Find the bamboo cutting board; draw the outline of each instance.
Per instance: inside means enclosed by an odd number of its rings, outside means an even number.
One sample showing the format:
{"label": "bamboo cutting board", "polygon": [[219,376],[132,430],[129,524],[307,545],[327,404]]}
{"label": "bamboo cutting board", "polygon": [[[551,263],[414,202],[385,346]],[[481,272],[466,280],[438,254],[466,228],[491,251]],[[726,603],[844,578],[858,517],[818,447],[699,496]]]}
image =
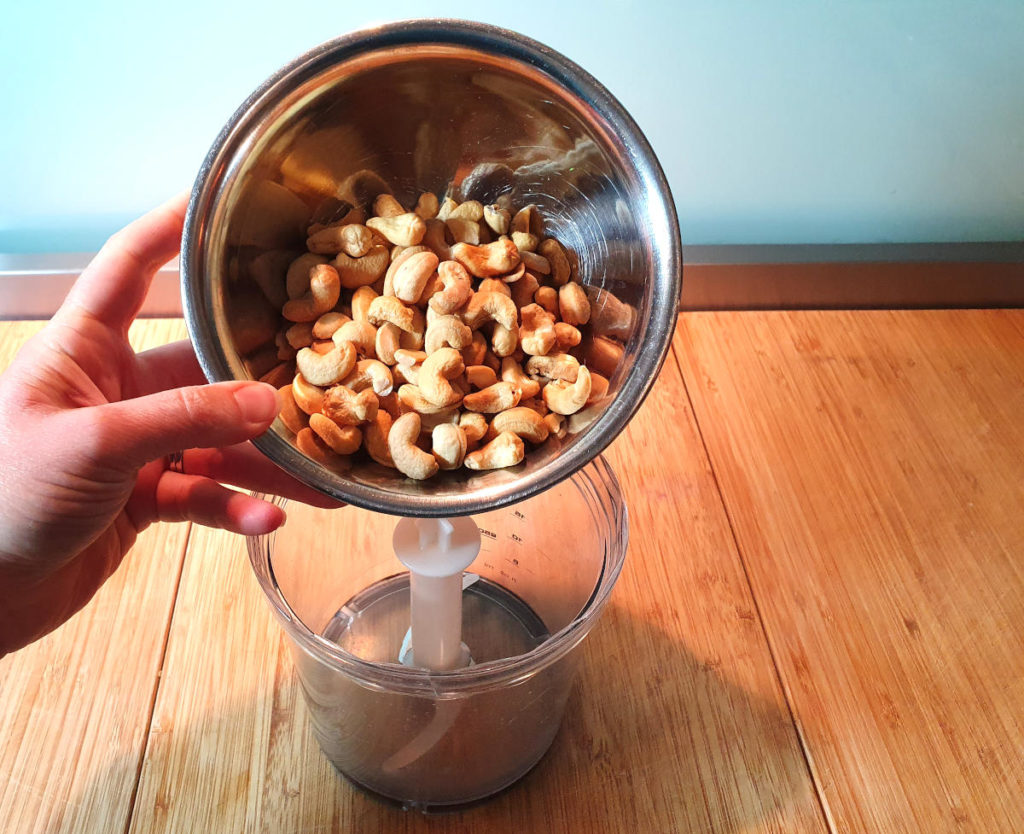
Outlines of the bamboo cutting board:
{"label": "bamboo cutting board", "polygon": [[1024,824],[1024,310],[745,313],[685,316],[675,344],[744,561],[832,828],[838,832],[1022,832]]}

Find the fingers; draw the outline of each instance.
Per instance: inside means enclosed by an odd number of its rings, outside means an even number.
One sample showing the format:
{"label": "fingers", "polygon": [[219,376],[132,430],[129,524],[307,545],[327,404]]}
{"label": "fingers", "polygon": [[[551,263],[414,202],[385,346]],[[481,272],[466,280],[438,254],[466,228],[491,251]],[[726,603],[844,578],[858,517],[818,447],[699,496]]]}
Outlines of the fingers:
{"label": "fingers", "polygon": [[153,276],[159,268],[173,258],[179,250],[188,194],[182,193],[132,223],[110,238],[75,283],[61,310],[79,308],[116,329],[125,330],[141,307]]}
{"label": "fingers", "polygon": [[135,395],[140,396],[174,388],[204,384],[206,380],[190,342],[182,340],[145,351],[136,355],[135,388]]}
{"label": "fingers", "polygon": [[149,462],[181,449],[228,446],[239,443],[259,435],[269,427],[281,407],[277,391],[271,385],[255,382],[225,382],[168,390],[129,400],[96,406],[96,419],[91,421],[93,454],[106,464],[136,470]]}
{"label": "fingers", "polygon": [[222,483],[228,483],[238,487],[280,496],[322,508],[336,508],[344,505],[340,502],[302,484],[287,474],[250,444],[246,443],[222,449],[192,449],[185,453],[183,464],[184,471],[191,475],[203,476]]}
{"label": "fingers", "polygon": [[285,520],[285,513],[279,506],[227,488],[205,478],[165,471],[156,484],[156,519],[163,521],[191,521],[210,527],[223,529],[242,535],[262,535],[277,529]]}

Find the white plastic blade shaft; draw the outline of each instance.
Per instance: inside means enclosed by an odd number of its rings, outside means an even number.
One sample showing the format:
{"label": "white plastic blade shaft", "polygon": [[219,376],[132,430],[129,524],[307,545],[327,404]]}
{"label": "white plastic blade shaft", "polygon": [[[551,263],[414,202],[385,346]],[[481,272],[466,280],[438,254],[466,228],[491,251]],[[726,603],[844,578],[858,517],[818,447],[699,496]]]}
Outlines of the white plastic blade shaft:
{"label": "white plastic blade shaft", "polygon": [[401,519],[396,526],[393,541],[396,556],[410,572],[412,662],[416,666],[438,672],[458,668],[467,661],[461,642],[462,620],[462,575],[480,552],[480,535],[476,524],[469,516],[450,519]]}

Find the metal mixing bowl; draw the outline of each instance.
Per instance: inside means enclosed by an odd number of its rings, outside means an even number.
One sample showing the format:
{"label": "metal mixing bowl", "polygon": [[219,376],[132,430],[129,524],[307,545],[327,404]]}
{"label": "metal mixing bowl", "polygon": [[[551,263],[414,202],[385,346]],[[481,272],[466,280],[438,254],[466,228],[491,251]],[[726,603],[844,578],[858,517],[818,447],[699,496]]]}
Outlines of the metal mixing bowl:
{"label": "metal mixing bowl", "polygon": [[385,25],[345,36],[316,47],[273,76],[246,100],[217,137],[199,173],[188,209],[180,263],[185,316],[200,363],[210,381],[261,377],[276,363],[273,339],[283,320],[256,278],[303,251],[308,224],[334,218],[350,203],[366,202],[386,188],[410,206],[422,190],[490,203],[506,194],[516,207],[536,203],[549,231],[574,254],[578,274],[595,304],[595,328],[623,346],[623,357],[611,377],[608,405],[594,422],[574,436],[550,439],[514,468],[484,472],[457,470],[418,483],[371,462],[354,459],[331,469],[303,455],[280,420],[254,444],[286,471],[327,494],[365,508],[406,516],[451,516],[500,507],[544,490],[582,467],[604,449],[624,427],[648,393],[670,347],[681,285],[681,261],[678,225],[669,188],[651,148],[627,112],[595,79],[562,55],[516,33],[481,24],[446,20],[424,20]]}

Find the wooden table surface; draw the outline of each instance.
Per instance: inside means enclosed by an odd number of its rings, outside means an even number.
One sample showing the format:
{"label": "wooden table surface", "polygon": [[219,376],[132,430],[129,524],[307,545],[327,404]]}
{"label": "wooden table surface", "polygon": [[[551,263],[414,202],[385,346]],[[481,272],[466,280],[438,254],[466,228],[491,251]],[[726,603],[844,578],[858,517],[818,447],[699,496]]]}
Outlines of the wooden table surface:
{"label": "wooden table surface", "polygon": [[[518,786],[474,810],[428,817],[387,806],[358,792],[332,770],[314,742],[286,643],[251,574],[241,538],[188,525],[157,525],[144,534],[120,570],[88,607],[50,637],[0,662],[0,830],[14,832],[284,831],[653,832],[1024,832],[1024,311],[745,312],[685,314],[655,393],[607,454],[624,486],[633,531],[626,566],[603,619],[585,643],[581,676],[550,754]],[[178,321],[145,321],[133,328],[139,347],[183,336]],[[0,367],[39,325],[0,324]]]}

